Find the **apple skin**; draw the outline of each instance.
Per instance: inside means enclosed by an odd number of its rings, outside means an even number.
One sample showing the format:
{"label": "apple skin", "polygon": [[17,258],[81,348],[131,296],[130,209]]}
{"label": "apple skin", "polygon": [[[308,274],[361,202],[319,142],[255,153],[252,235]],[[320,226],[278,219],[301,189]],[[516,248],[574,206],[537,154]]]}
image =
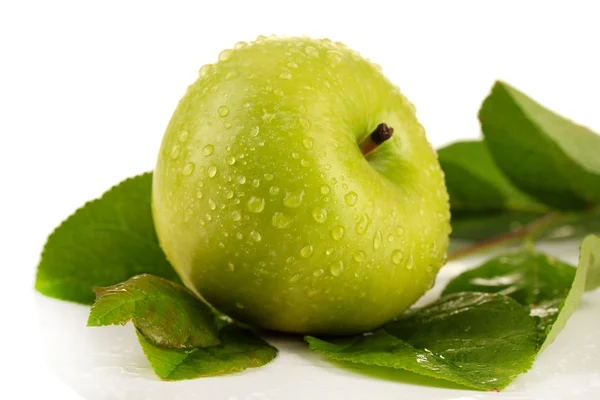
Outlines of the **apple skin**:
{"label": "apple skin", "polygon": [[[338,42],[305,38],[262,38],[220,53],[217,64],[204,66],[176,109],[164,135],[153,182],[153,214],[161,246],[186,285],[219,310],[240,321],[271,330],[308,334],[349,334],[370,331],[403,312],[432,286],[438,271],[444,263],[450,229],[448,197],[438,159],[415,116],[415,108],[381,72],[380,68]],[[364,157],[357,143],[383,122],[395,129],[393,137]]]}

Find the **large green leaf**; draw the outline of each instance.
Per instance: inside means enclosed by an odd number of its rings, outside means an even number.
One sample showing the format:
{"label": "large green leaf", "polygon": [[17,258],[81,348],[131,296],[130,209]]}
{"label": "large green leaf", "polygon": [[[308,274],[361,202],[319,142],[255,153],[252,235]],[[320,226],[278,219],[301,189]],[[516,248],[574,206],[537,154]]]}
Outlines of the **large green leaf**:
{"label": "large green leaf", "polygon": [[496,163],[506,175],[517,187],[546,204],[567,209],[583,209],[590,203],[600,202],[600,136],[585,127],[576,124],[548,110],[521,92],[502,82],[496,82],[490,94],[485,100],[479,113],[479,117],[485,141]]}
{"label": "large green leaf", "polygon": [[446,184],[450,199],[451,208],[453,213],[464,211],[472,212],[509,210],[523,212],[542,212],[546,209],[516,188],[497,167],[484,142],[480,141],[457,142],[438,150],[439,162],[445,174]]}
{"label": "large green leaf", "polygon": [[277,354],[277,350],[249,330],[230,324],[221,329],[220,334],[221,344],[213,347],[197,348],[190,350],[166,349],[155,345],[148,341],[138,330],[138,338],[142,346],[143,350],[156,374],[163,380],[181,380],[232,373],[241,371],[248,368],[259,367],[273,360]]}
{"label": "large green leaf", "polygon": [[149,341],[163,348],[188,348],[213,346],[219,344],[218,334],[213,315],[210,309],[183,286],[159,277],[143,274],[134,277],[126,281],[110,287],[96,289],[97,299],[91,309],[87,326],[124,325],[131,319],[139,332]]}
{"label": "large green leaf", "polygon": [[307,337],[309,347],[333,360],[408,370],[419,374],[454,382],[479,390],[497,390],[505,387],[517,376],[530,368],[536,355],[536,326],[525,308],[509,297],[503,295],[471,292],[448,295],[428,306],[417,310],[371,335],[357,337],[351,340],[333,341]]}
{"label": "large green leaf", "polygon": [[50,297],[92,305],[95,299],[94,288],[113,285],[143,273],[147,273],[180,282],[178,276],[169,263],[159,246],[153,223],[150,204],[152,179],[151,172],[125,180],[105,193],[101,198],[89,202],[64,221],[49,237],[43,251],[38,269],[35,286],[38,291]]}

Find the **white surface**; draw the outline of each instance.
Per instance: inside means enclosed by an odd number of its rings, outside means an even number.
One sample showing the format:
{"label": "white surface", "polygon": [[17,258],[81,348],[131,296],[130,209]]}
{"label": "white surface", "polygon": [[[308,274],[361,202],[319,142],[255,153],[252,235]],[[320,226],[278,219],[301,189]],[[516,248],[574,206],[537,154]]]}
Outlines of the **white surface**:
{"label": "white surface", "polygon": [[[310,35],[341,40],[383,66],[384,72],[397,83],[417,107],[419,117],[435,146],[460,138],[478,136],[477,108],[496,78],[508,81],[548,106],[600,132],[600,114],[597,109],[600,80],[598,5],[593,1],[537,2],[415,2],[409,5],[395,1],[331,2],[308,0],[294,2],[268,1],[165,2],[159,6],[149,1],[0,1],[0,240],[3,285],[0,294],[0,342],[2,346],[0,398],[76,398],[47,366],[39,338],[32,285],[41,247],[50,231],[76,208],[120,180],[153,167],[162,134],[175,105],[204,63],[214,62],[220,50],[262,34]],[[294,381],[299,394],[312,390],[308,382],[274,373],[271,383]],[[574,321],[561,337],[566,353],[586,330],[573,332]],[[395,383],[362,380],[364,385],[397,395]],[[316,383],[311,398],[324,398],[317,388],[341,382],[322,380]],[[585,366],[570,359],[566,370],[579,371]],[[552,380],[567,385],[570,374],[560,374]],[[229,386],[243,390],[242,381],[236,380]],[[340,378],[346,373],[335,369],[332,373]],[[68,327],[77,326],[77,318]],[[47,339],[49,331],[40,332]]]}
{"label": "white surface", "polygon": [[[268,338],[280,351],[279,356],[268,365],[233,375],[176,382],[161,382],[153,373],[138,343],[133,327],[85,328],[89,308],[37,296],[38,304],[50,363],[59,376],[85,398],[91,400],[194,400],[200,398],[215,400],[285,400],[330,399],[361,400],[367,399],[390,400],[401,398],[426,400],[441,399],[465,400],[478,399],[526,400],[543,399],[547,400],[564,399],[575,396],[580,399],[600,399],[600,318],[600,290],[585,295],[580,307],[556,341],[538,357],[531,372],[521,376],[502,393],[473,391],[455,388],[442,381],[424,379],[420,382],[429,382],[432,386],[407,381],[413,374],[370,368],[345,369],[329,363],[323,358],[308,351],[301,339],[274,337]],[[436,298],[449,279],[470,266],[479,264],[483,257],[475,257],[463,262],[450,263],[440,273],[436,286],[422,301]],[[560,246],[544,247],[549,252],[576,263],[578,242],[569,242]],[[361,371],[379,371],[385,378],[369,376]]]}

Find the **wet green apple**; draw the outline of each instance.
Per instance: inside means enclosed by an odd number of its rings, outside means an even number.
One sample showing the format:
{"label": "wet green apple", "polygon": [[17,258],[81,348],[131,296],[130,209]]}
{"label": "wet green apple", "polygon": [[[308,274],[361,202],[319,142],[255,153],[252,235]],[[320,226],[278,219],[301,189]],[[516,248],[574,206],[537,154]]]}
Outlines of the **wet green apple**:
{"label": "wet green apple", "polygon": [[[346,334],[369,331],[401,313],[429,289],[445,259],[450,228],[448,199],[442,171],[412,105],[384,75],[379,68],[342,44],[306,38],[261,38],[249,44],[241,43],[221,53],[217,64],[204,66],[174,112],[163,139],[153,181],[153,214],[160,243],[184,283],[221,311],[238,320],[264,328],[287,332],[321,334]],[[393,129],[392,137],[378,145],[368,138],[382,126]]]}

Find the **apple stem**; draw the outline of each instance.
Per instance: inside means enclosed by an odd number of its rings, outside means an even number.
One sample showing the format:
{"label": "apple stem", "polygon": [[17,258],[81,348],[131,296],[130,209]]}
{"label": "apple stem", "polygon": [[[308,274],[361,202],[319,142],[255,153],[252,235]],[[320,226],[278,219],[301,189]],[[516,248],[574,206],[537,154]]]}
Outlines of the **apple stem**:
{"label": "apple stem", "polygon": [[384,123],[380,123],[371,134],[364,139],[360,142],[359,147],[363,155],[366,155],[390,138],[392,137],[394,130],[393,128]]}

